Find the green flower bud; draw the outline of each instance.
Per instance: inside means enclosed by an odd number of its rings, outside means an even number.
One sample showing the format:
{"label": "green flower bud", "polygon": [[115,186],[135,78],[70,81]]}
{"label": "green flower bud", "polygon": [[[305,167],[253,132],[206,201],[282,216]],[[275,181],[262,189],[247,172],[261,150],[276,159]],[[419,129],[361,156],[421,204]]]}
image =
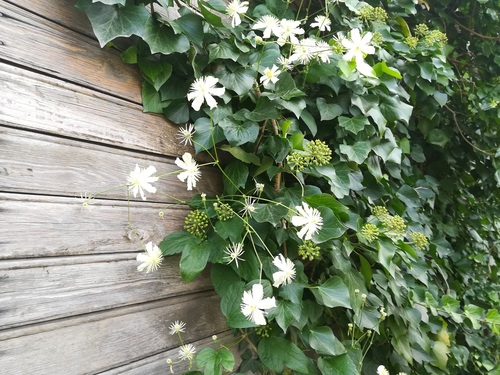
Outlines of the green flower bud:
{"label": "green flower bud", "polygon": [[399,215],[394,215],[396,216],[387,216],[383,219],[383,223],[386,227],[389,232],[388,235],[397,238],[399,238],[404,236],[406,232],[406,225],[404,221]]}
{"label": "green flower bud", "polygon": [[387,208],[383,206],[374,206],[372,210],[372,214],[378,219],[381,220],[385,217],[389,215]]}
{"label": "green flower bud", "polygon": [[206,238],[206,231],[208,227],[209,223],[209,219],[206,213],[196,210],[191,212],[186,216],[185,222],[184,229],[189,233],[195,236],[203,239]]}
{"label": "green flower bud", "polygon": [[415,28],[415,35],[418,37],[422,37],[428,34],[429,33],[429,29],[427,25],[423,24],[418,24]]}
{"label": "green flower bud", "polygon": [[331,159],[332,150],[326,145],[326,143],[320,140],[313,140],[306,145],[306,149],[309,153],[311,157],[311,164],[315,166],[320,166],[328,164]]}
{"label": "green flower bud", "polygon": [[230,219],[235,216],[233,215],[235,214],[230,205],[226,203],[221,203],[220,201],[213,204],[213,207],[217,215],[217,218],[221,221],[225,221]]}
{"label": "green flower bud", "polygon": [[418,39],[417,37],[409,36],[405,38],[405,43],[411,48],[409,49],[414,49],[416,48],[418,43]]}
{"label": "green flower bud", "polygon": [[428,246],[428,241],[424,234],[420,232],[414,232],[410,234],[415,246],[419,249],[423,250],[424,249]]}
{"label": "green flower bud", "polygon": [[305,242],[300,245],[298,249],[298,253],[302,260],[307,260],[311,261],[319,257],[320,253],[320,247],[316,245],[313,241],[307,240]]}
{"label": "green flower bud", "polygon": [[378,228],[376,225],[369,223],[365,223],[367,224],[364,224],[361,230],[361,234],[368,242],[372,242],[378,239],[380,233]]}

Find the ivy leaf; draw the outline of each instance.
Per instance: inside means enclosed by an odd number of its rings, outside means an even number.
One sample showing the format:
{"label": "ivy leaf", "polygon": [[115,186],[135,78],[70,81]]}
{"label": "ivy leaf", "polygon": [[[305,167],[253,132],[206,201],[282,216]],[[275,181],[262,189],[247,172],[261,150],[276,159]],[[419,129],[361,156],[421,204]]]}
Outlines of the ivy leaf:
{"label": "ivy leaf", "polygon": [[280,116],[274,105],[268,97],[260,96],[257,100],[256,106],[254,110],[244,115],[249,120],[258,122],[270,119],[276,119]]}
{"label": "ivy leaf", "polygon": [[276,308],[272,310],[272,315],[270,312],[269,317],[275,317],[276,322],[283,331],[285,333],[293,321],[297,321],[300,319],[301,313],[302,308],[300,304],[296,304],[292,302],[284,300],[278,300]]}
{"label": "ivy leaf", "polygon": [[363,130],[365,126],[369,125],[369,119],[364,116],[357,116],[350,118],[342,116],[340,117],[339,118],[339,125],[352,133],[356,134]]}
{"label": "ivy leaf", "polygon": [[265,143],[267,150],[273,157],[276,163],[281,163],[289,153],[291,149],[291,146],[288,140],[277,135],[273,136],[270,136]]}
{"label": "ivy leaf", "polygon": [[428,139],[429,143],[442,147],[444,147],[449,140],[448,136],[441,130],[439,129],[433,129],[429,132],[428,137]]}
{"label": "ivy leaf", "polygon": [[146,81],[143,81],[142,86],[141,93],[143,105],[143,112],[162,113],[163,111],[163,106],[160,95],[156,89],[150,84]]}
{"label": "ivy leaf", "polygon": [[321,121],[326,121],[334,119],[341,115],[343,112],[342,108],[340,105],[333,103],[327,103],[325,99],[323,98],[317,98],[316,103],[318,109],[320,113],[321,119]]}
{"label": "ivy leaf", "polygon": [[199,1],[198,4],[199,7],[204,19],[209,23],[214,26],[218,27],[222,27],[224,26],[220,17],[210,11],[206,5],[208,4],[207,2],[203,1]]}
{"label": "ivy leaf", "polygon": [[312,348],[316,350],[319,355],[326,355],[337,356],[346,353],[346,349],[342,344],[335,336],[332,331],[330,327],[324,326],[313,329],[309,331],[309,343]]}
{"label": "ivy leaf", "polygon": [[435,341],[432,350],[437,360],[433,362],[437,367],[444,371],[446,371],[448,358],[449,349],[446,345],[446,344],[440,341]]}
{"label": "ivy leaf", "polygon": [[222,42],[218,44],[211,44],[208,46],[209,58],[209,63],[217,59],[229,59],[236,62],[240,55],[239,51],[232,45],[226,42]]}
{"label": "ivy leaf", "polygon": [[174,53],[182,53],[188,51],[190,47],[189,41],[185,35],[181,34],[175,34],[172,28],[165,25],[161,25],[150,18],[146,23],[144,32],[142,36],[145,42],[148,44],[152,54],[159,53],[167,55]]}
{"label": "ivy leaf", "polygon": [[240,188],[245,186],[249,173],[247,165],[238,160],[235,160],[225,167],[224,172],[223,185],[224,183],[224,189],[227,194],[234,194]]}
{"label": "ivy leaf", "polygon": [[92,25],[93,30],[102,48],[109,42],[118,37],[129,37],[133,35],[143,36],[145,30],[146,24],[151,18],[149,13],[143,5],[130,5],[124,6],[108,5],[101,3],[94,3],[90,0],[79,0],[77,6],[81,9],[85,11]]}
{"label": "ivy leaf", "polygon": [[259,125],[255,122],[247,121],[239,122],[241,121],[236,121],[232,118],[226,118],[219,122],[219,125],[222,129],[226,138],[232,146],[238,146],[249,142],[253,142],[257,139],[259,132]]}
{"label": "ivy leaf", "polygon": [[379,263],[383,265],[388,272],[394,277],[394,268],[392,265],[392,260],[395,254],[396,250],[395,246],[391,242],[380,239],[377,243],[378,253],[378,259]]}
{"label": "ivy leaf", "polygon": [[200,368],[204,368],[204,375],[222,375],[222,367],[229,371],[233,369],[235,362],[233,354],[226,348],[221,348],[217,351],[212,348],[204,348],[196,355],[195,359],[196,367]]}
{"label": "ivy leaf", "polygon": [[362,164],[368,156],[371,149],[369,142],[365,141],[358,141],[352,146],[344,144],[340,145],[340,152],[346,155],[348,159],[353,161],[358,164]]}
{"label": "ivy leaf", "polygon": [[258,354],[263,364],[271,370],[281,374],[285,367],[285,366],[293,370],[303,373],[308,373],[308,366],[307,368],[308,358],[304,353],[297,345],[286,339],[278,337],[263,337],[259,343],[258,348]]}
{"label": "ivy leaf", "polygon": [[334,276],[329,279],[324,283],[316,287],[312,287],[310,288],[315,297],[317,301],[321,304],[331,308],[336,307],[340,307],[351,308],[349,290],[340,277]]}
{"label": "ivy leaf", "polygon": [[388,122],[405,121],[403,122],[408,123],[413,110],[413,107],[405,103],[401,102],[398,96],[391,96],[384,94],[380,94],[380,110],[383,115]]}
{"label": "ivy leaf", "polygon": [[210,254],[210,250],[202,243],[198,243],[190,242],[188,246],[185,247],[182,253],[180,263],[180,271],[182,279],[186,282],[192,281],[197,275],[203,271],[207,264]]}
{"label": "ivy leaf", "polygon": [[169,22],[170,26],[172,27],[176,34],[182,34],[186,36],[188,40],[196,44],[201,46],[203,42],[204,35],[203,28],[203,19],[199,16],[193,13],[188,13],[183,15],[179,18]]}
{"label": "ivy leaf", "polygon": [[359,375],[356,364],[353,361],[348,354],[341,354],[343,355],[332,357],[325,357],[327,358],[320,357],[317,362],[319,370],[321,371],[322,375]]}
{"label": "ivy leaf", "polygon": [[484,309],[475,305],[471,304],[469,304],[464,306],[464,314],[470,321],[472,325],[475,330],[479,330],[481,327],[480,321],[484,312]]}
{"label": "ivy leaf", "polygon": [[323,219],[323,225],[321,229],[318,233],[313,236],[313,241],[316,243],[322,243],[341,236],[345,233],[346,229],[329,207],[316,207],[320,211]]}
{"label": "ivy leaf", "polygon": [[334,166],[330,165],[326,166],[316,167],[316,170],[321,174],[327,178],[332,192],[338,199],[342,199],[343,197],[348,195],[350,190],[350,181],[349,174],[351,170],[347,165],[343,163],[344,164],[338,164]]}
{"label": "ivy leaf", "polygon": [[215,227],[216,233],[225,239],[229,239],[234,242],[241,241],[242,235],[241,237],[244,227],[244,221],[240,217],[236,216],[232,218],[224,221],[220,220],[216,222]]}
{"label": "ivy leaf", "polygon": [[173,100],[168,103],[163,109],[163,113],[165,117],[174,123],[181,124],[185,123],[189,121],[189,106],[187,102],[183,99],[176,99],[178,100]]}
{"label": "ivy leaf", "polygon": [[180,231],[168,235],[160,242],[159,247],[165,257],[166,256],[181,253],[185,250],[187,251],[191,248],[197,247],[200,241],[197,237],[195,237],[184,231]]}
{"label": "ivy leaf", "polygon": [[206,149],[210,149],[216,144],[224,139],[224,134],[221,128],[216,125],[212,125],[210,119],[205,117],[201,117],[195,121],[194,125],[196,131],[193,136],[195,149],[197,153],[205,150]]}
{"label": "ivy leaf", "polygon": [[217,77],[219,78],[221,84],[227,89],[232,90],[239,95],[247,94],[251,90],[255,80],[256,72],[248,68],[240,67],[233,72],[227,71],[217,73]]}
{"label": "ivy leaf", "polygon": [[252,215],[252,218],[261,223],[265,223],[267,222],[272,224],[275,226],[280,223],[282,218],[288,214],[288,208],[277,204],[262,204],[256,203],[254,206],[256,209]]}
{"label": "ivy leaf", "polygon": [[229,145],[224,145],[220,146],[221,151],[222,150],[230,153],[232,156],[241,161],[248,164],[253,164],[259,166],[261,165],[260,159],[257,155],[253,153],[249,153],[245,151],[240,147],[238,146],[232,147]]}

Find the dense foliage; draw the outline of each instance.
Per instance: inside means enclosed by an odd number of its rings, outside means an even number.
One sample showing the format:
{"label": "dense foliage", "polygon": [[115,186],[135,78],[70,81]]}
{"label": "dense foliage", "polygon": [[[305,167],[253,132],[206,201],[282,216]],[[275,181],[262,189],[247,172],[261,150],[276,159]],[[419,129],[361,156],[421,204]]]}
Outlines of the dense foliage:
{"label": "dense foliage", "polygon": [[[223,176],[224,190],[217,198],[198,193],[188,204],[192,208],[183,231],[168,235],[158,247],[164,256],[181,252],[181,276],[189,282],[210,263],[213,285],[221,297],[221,310],[243,339],[241,372],[288,374],[369,374],[400,371],[410,374],[498,373],[499,298],[498,293],[500,166],[499,119],[500,84],[499,3],[491,0],[421,1],[404,0],[374,1],[343,0],[322,2],[268,0],[224,3],[220,0],[198,1],[196,5],[168,0],[79,0],[102,46],[130,37],[122,54],[124,62],[137,64],[144,77],[142,96],[145,111],[159,113],[180,126],[183,142],[193,142],[196,152],[208,154]],[[230,353],[225,348],[184,355],[194,366],[192,373],[218,374],[235,364]],[[179,175],[191,191],[202,176],[190,153],[175,161],[182,171]],[[138,167],[128,184],[137,192],[142,171]],[[149,169],[148,183],[156,182]],[[148,255],[155,250],[148,244]]]}

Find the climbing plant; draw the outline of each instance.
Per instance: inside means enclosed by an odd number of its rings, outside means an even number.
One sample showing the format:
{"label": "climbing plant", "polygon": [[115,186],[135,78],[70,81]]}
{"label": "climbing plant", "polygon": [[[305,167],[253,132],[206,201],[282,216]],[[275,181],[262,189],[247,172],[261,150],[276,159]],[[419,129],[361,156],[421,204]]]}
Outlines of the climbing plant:
{"label": "climbing plant", "polygon": [[[211,277],[228,324],[240,338],[241,365],[236,370],[234,357],[226,347],[197,351],[192,344],[181,345],[179,360],[190,362],[190,374],[220,374],[224,371],[270,374],[446,374],[479,373],[498,374],[499,297],[498,290],[500,172],[498,2],[457,0],[434,2],[423,0],[362,1],[354,0],[300,1],[264,0],[260,1],[78,0],[78,7],[87,14],[100,45],[121,48],[124,63],[137,65],[144,78],[142,96],[144,111],[163,114],[170,122],[179,125],[179,141],[194,146],[194,152],[178,156],[178,177],[194,195],[186,203],[192,210],[185,219],[184,230],[167,235],[161,244],[145,243],[145,253],[137,255],[141,271],[153,272],[168,255],[180,253],[181,277],[188,283],[211,263]],[[146,199],[156,192],[154,184],[161,176],[153,167],[136,166],[127,179],[131,194]],[[220,171],[224,189],[216,196],[208,196],[195,186],[203,176],[194,154],[200,154]],[[171,333],[182,335],[184,322],[172,322]],[[168,364],[174,371],[176,361],[168,358]],[[97,196],[89,195],[83,203],[88,204]]]}

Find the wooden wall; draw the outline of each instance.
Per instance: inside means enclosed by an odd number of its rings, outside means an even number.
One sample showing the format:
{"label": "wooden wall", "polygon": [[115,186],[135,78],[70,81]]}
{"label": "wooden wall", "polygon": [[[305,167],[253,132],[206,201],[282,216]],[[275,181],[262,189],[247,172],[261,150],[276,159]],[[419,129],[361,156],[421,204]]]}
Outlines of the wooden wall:
{"label": "wooden wall", "polygon": [[[123,65],[116,50],[98,48],[84,14],[74,8],[74,1],[0,0],[0,374],[68,375],[83,374],[168,374],[167,357],[177,358],[178,340],[168,334],[168,325],[179,318],[188,324],[185,341],[194,343],[199,348],[210,343],[213,333],[229,339],[223,317],[219,314],[219,302],[211,288],[207,274],[186,285],[180,280],[176,258],[166,258],[160,271],[148,274],[138,272],[135,257],[143,248],[140,241],[130,236],[128,212],[144,243],[151,241],[158,243],[167,233],[181,228],[187,209],[168,205],[170,198],[156,194],[145,202],[138,200],[127,202],[126,187],[104,193],[91,203],[91,209],[82,209],[80,193],[92,193],[114,186],[123,185],[136,163],[143,167],[154,165],[160,173],[177,170],[173,160],[189,149],[175,142],[176,127],[169,124],[161,117],[142,113],[140,94],[141,77],[134,67]],[[185,184],[174,177],[158,185],[159,190],[189,199]],[[214,194],[219,188],[218,176],[206,169],[198,190]],[[160,209],[166,213],[162,219],[158,214]]]}

